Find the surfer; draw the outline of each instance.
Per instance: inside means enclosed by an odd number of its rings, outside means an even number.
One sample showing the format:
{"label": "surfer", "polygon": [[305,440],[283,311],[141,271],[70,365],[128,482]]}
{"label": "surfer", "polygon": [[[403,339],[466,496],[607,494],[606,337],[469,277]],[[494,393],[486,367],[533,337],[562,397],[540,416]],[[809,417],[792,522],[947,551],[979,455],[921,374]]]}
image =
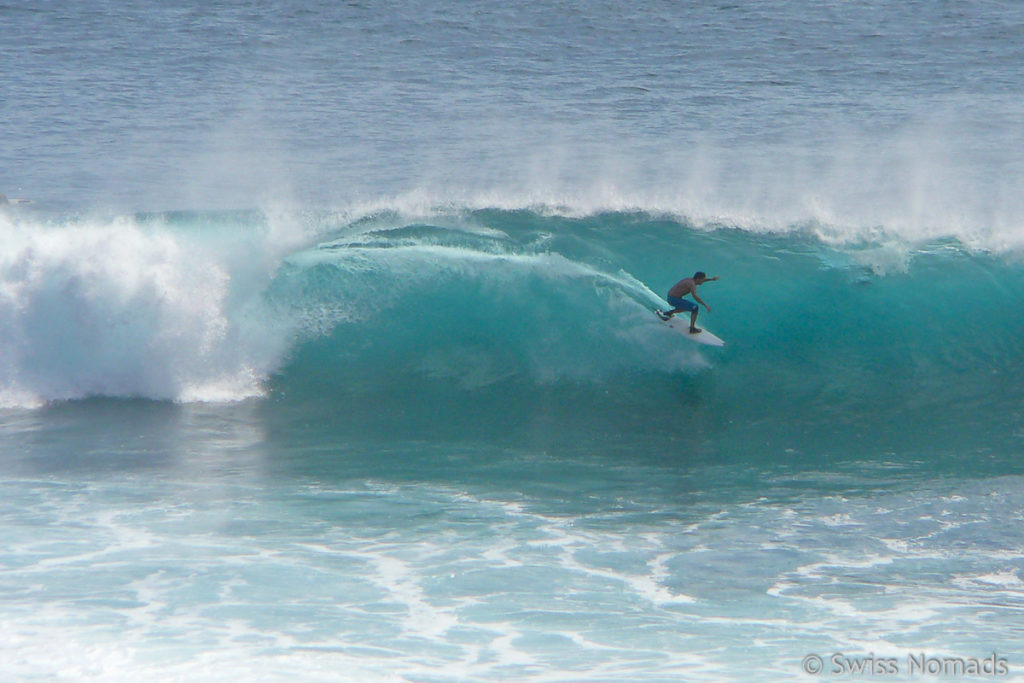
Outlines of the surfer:
{"label": "surfer", "polygon": [[691,277],[685,278],[676,283],[669,291],[667,297],[667,302],[675,308],[668,311],[656,310],[657,315],[664,321],[670,320],[675,314],[683,312],[691,312],[689,332],[694,335],[702,331],[695,326],[699,308],[695,302],[682,298],[689,294],[710,312],[711,308],[697,295],[697,287],[705,282],[719,280],[718,276],[708,278],[704,272],[698,271]]}

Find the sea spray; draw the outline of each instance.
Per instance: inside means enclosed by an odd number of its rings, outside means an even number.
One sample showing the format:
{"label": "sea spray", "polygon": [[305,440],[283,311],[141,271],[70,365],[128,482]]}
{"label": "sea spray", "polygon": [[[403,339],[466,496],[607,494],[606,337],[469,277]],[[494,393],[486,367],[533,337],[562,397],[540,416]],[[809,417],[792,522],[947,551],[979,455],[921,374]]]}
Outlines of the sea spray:
{"label": "sea spray", "polygon": [[[0,400],[7,405],[32,405],[47,401],[98,396],[140,397],[164,400],[231,400],[261,393],[260,383],[281,357],[284,334],[259,306],[259,291],[238,291],[239,284],[264,283],[251,272],[252,259],[271,245],[260,226],[248,226],[246,235],[206,234],[218,225],[210,220],[205,231],[167,221],[128,217],[85,219],[73,218],[57,224],[23,219],[0,219],[0,281],[0,325],[4,331],[0,345]],[[255,317],[260,318],[258,333],[249,327]],[[255,267],[268,267],[269,259]]]}

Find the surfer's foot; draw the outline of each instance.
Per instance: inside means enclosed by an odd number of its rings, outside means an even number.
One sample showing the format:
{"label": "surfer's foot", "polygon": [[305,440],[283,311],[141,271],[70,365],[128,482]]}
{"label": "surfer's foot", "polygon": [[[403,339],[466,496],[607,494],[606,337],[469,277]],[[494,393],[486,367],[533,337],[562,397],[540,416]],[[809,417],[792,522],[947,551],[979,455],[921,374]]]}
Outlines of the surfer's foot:
{"label": "surfer's foot", "polygon": [[671,314],[668,314],[660,310],[656,310],[655,313],[661,320],[666,321],[670,320],[672,316]]}
{"label": "surfer's foot", "polygon": [[699,328],[698,328],[691,326],[689,330],[690,334],[697,334],[703,331]]}

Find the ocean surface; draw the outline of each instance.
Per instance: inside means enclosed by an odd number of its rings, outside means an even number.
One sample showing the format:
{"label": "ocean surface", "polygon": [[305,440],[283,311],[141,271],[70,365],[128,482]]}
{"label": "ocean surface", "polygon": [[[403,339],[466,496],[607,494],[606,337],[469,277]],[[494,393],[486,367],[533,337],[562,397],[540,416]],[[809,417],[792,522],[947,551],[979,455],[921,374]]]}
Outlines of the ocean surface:
{"label": "ocean surface", "polygon": [[[1024,4],[1017,2],[734,2],[451,2],[33,2],[0,2],[0,382],[0,679],[7,681],[627,681],[1024,679]],[[697,346],[654,317],[670,285],[699,269],[721,278],[703,286],[700,319],[727,347]]]}

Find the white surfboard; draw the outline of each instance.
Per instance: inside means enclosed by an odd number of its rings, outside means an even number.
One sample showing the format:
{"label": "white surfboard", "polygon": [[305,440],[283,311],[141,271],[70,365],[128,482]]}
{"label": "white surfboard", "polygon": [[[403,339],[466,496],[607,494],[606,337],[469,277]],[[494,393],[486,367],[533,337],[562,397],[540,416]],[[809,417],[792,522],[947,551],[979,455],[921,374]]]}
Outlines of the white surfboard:
{"label": "white surfboard", "polygon": [[[702,331],[694,334],[689,333],[690,321],[690,317],[689,313],[684,313],[673,316],[669,321],[660,321],[665,325],[677,332],[681,333],[687,338],[692,341],[706,345],[720,347],[725,346],[725,341],[715,335],[700,325],[700,321],[698,319],[698,326]],[[661,320],[660,315],[657,319]]]}

